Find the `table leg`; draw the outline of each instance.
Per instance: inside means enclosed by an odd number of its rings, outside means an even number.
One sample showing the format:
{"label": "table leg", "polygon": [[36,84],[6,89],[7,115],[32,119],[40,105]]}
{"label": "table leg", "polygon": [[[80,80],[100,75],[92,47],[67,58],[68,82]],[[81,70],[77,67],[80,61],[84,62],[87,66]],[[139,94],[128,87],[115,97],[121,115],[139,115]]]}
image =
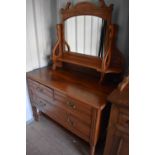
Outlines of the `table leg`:
{"label": "table leg", "polygon": [[37,108],[34,106],[32,106],[33,115],[35,120],[35,121],[39,121],[39,113],[38,115]]}
{"label": "table leg", "polygon": [[90,155],[95,155],[95,148],[96,146],[95,145],[91,145],[90,148]]}

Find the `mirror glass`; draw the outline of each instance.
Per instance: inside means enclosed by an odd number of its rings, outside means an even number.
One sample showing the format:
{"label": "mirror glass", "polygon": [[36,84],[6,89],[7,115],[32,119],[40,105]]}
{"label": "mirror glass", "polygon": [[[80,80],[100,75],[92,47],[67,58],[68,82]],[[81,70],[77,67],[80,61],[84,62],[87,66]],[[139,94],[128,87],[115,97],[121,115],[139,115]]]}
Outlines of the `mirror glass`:
{"label": "mirror glass", "polygon": [[[64,27],[65,35],[65,40],[68,44],[70,47],[71,52],[75,52],[83,54],[95,56],[99,56],[99,51],[102,49],[103,52],[103,47],[101,47],[99,46],[103,46],[103,41],[101,38],[103,38],[103,30],[105,26],[105,21],[101,20],[103,19],[95,16],[75,16],[77,17],[72,17],[66,20],[64,23],[65,29]],[[100,45],[101,43],[102,45]]]}

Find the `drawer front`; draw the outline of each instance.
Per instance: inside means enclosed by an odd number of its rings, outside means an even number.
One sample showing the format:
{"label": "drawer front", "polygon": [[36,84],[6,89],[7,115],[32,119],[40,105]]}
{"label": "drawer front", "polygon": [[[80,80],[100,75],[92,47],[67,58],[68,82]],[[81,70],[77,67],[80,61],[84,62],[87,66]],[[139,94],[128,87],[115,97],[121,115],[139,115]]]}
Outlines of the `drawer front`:
{"label": "drawer front", "polygon": [[128,109],[123,107],[117,106],[114,104],[113,103],[111,112],[110,116],[109,127],[111,127],[115,128],[119,131],[124,133],[127,134],[129,133],[129,117],[128,113],[129,113]]}
{"label": "drawer front", "polygon": [[57,106],[62,107],[73,114],[84,122],[88,124],[89,126],[91,123],[92,108],[91,107],[76,100],[71,98],[72,97],[68,97],[68,96],[57,91],[54,91],[54,95],[55,103]]}
{"label": "drawer front", "polygon": [[85,141],[89,141],[90,131],[90,126],[88,124],[84,123],[76,117],[71,114],[68,113],[67,116],[67,121],[69,129],[74,133],[80,136],[81,138],[87,140]]}
{"label": "drawer front", "polygon": [[35,101],[35,97],[34,90],[33,88],[29,86],[28,89],[29,94],[31,102],[32,103],[36,102]]}
{"label": "drawer front", "polygon": [[90,128],[90,126],[84,123],[80,120],[63,109],[56,106],[56,105],[48,103],[45,100],[45,103],[42,99],[38,99],[41,101],[41,106],[43,107],[40,107],[41,110],[50,117],[57,122],[72,132],[83,139],[89,142]]}
{"label": "drawer front", "polygon": [[57,122],[65,127],[66,127],[66,123],[67,115],[66,111],[65,111],[62,109],[52,104],[46,104],[46,105],[42,111],[43,112],[49,116],[51,118]]}
{"label": "drawer front", "polygon": [[124,128],[127,128],[128,130],[129,126],[129,119],[128,115],[127,115],[123,113],[119,113],[118,122],[118,124]]}
{"label": "drawer front", "polygon": [[31,102],[32,103],[34,103],[36,98],[35,91],[34,84],[32,80],[28,79],[27,83],[28,85],[28,90]]}
{"label": "drawer front", "polygon": [[45,100],[36,96],[35,95],[35,99],[33,103],[32,101],[32,105],[36,107],[41,111],[43,111],[47,106],[48,108],[49,103]]}
{"label": "drawer front", "polygon": [[53,100],[53,96],[54,92],[53,89],[51,89],[42,85],[39,84],[36,88],[36,95],[48,101],[48,102],[52,102]]}
{"label": "drawer front", "polygon": [[32,90],[32,94],[35,96],[37,96],[49,102],[52,102],[53,100],[53,96],[54,92],[53,89],[49,88],[34,81],[30,80],[28,80],[28,84],[30,89]]}
{"label": "drawer front", "polygon": [[30,79],[28,79],[27,82],[28,82],[28,86],[31,88],[35,89],[36,86],[40,84]]}

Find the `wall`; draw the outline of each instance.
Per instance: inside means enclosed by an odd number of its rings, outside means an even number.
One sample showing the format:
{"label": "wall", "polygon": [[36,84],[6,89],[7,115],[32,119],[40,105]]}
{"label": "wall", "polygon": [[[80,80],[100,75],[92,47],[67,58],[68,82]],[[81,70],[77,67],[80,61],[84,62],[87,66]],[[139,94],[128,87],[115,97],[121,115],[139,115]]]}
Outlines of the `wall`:
{"label": "wall", "polygon": [[[112,22],[118,25],[118,33],[116,43],[119,50],[124,54],[126,63],[126,72],[128,72],[128,66],[129,60],[128,62],[129,56],[129,0],[105,0],[105,1],[107,5],[112,4],[114,4],[113,14],[112,18]],[[66,4],[66,0],[58,0],[57,3],[57,13],[59,13],[60,8],[64,7]],[[71,1],[75,3],[81,0],[73,0]],[[58,15],[57,20],[59,24],[60,20],[59,16]],[[96,0],[91,0],[96,3],[98,1]]]}
{"label": "wall", "polygon": [[118,33],[116,42],[117,46],[122,53],[124,54],[126,63],[126,72],[128,72],[129,60],[129,0],[106,0],[104,1],[108,3],[106,4],[112,4],[110,3],[114,4],[113,16],[112,17],[112,22],[118,25]]}
{"label": "wall", "polygon": [[[26,3],[26,28],[27,26],[26,35],[26,70],[27,72],[37,68],[45,66],[49,63],[47,58],[51,53],[51,49],[55,41],[55,27],[57,18],[56,17],[56,0],[27,0]],[[29,97],[27,92],[26,103],[26,121],[28,121],[32,119],[32,112]]]}

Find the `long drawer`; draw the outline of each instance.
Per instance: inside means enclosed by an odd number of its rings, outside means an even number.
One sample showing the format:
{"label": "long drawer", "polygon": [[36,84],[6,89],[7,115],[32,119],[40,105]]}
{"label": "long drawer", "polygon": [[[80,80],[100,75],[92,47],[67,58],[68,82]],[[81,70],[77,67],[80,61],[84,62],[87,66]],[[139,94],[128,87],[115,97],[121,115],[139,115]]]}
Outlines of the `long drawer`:
{"label": "long drawer", "polygon": [[61,108],[51,103],[49,103],[45,100],[41,98],[37,97],[35,104],[36,104],[35,106],[50,117],[51,118],[66,128],[80,137],[86,140],[87,141],[89,141],[90,130],[90,126],[68,112]]}
{"label": "long drawer", "polygon": [[54,93],[54,100],[55,100],[54,104],[56,104],[58,106],[63,108],[71,113],[80,119],[84,122],[88,124],[89,125],[91,124],[92,108],[89,106],[83,103],[68,96],[55,90]]}

